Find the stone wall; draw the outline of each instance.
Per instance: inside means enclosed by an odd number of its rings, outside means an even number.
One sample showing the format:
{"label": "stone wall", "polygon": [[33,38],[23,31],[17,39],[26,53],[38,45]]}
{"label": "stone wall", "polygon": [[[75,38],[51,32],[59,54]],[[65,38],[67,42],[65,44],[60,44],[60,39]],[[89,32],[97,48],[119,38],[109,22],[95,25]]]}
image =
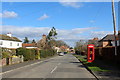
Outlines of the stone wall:
{"label": "stone wall", "polygon": [[16,57],[4,58],[0,60],[0,66],[10,65],[13,64],[20,63],[24,61],[23,58],[23,56],[20,56]]}

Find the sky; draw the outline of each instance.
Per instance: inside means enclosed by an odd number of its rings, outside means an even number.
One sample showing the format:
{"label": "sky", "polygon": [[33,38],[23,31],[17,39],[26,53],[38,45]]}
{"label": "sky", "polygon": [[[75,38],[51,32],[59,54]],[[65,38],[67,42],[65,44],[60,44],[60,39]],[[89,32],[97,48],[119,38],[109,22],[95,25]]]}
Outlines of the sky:
{"label": "sky", "polygon": [[[13,36],[15,36],[21,39],[22,40],[24,40],[24,37],[29,37],[27,38],[31,40],[34,39],[37,41],[40,40],[42,35],[45,34],[47,35],[52,27],[55,27],[57,31],[58,35],[57,36],[57,40],[62,40],[66,42],[69,45],[73,47],[75,42],[81,40],[86,40],[91,39],[95,37],[101,38],[108,34],[113,34],[113,26],[112,15],[111,2],[2,2],[2,10],[0,10],[0,18],[2,19],[2,23],[0,23],[0,26],[2,26],[2,28],[0,32],[2,32],[2,34],[7,34],[5,33],[11,32]],[[117,21],[118,22],[118,3],[116,2],[115,4],[115,8]],[[118,23],[117,24],[117,31],[118,29]]]}

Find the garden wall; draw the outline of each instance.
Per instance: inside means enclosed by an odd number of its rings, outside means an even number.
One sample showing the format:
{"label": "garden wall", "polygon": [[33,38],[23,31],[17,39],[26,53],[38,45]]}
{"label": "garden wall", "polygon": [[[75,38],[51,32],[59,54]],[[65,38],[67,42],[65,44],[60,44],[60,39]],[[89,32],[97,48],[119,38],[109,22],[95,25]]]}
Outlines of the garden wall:
{"label": "garden wall", "polygon": [[16,56],[17,57],[12,57],[0,59],[0,68],[2,66],[14,64],[23,62],[23,57],[19,56],[18,57]]}

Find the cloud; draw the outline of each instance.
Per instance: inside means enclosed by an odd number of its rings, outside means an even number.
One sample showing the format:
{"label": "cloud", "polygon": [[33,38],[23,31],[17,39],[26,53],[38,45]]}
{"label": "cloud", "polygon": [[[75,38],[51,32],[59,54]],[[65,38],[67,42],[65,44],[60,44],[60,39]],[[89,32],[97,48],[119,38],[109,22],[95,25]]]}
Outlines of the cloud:
{"label": "cloud", "polygon": [[75,33],[81,33],[92,30],[97,29],[97,27],[88,27],[86,28],[76,28],[71,30]]}
{"label": "cloud", "polygon": [[37,20],[43,20],[48,18],[49,16],[47,14],[43,14],[43,16],[42,16]]}
{"label": "cloud", "polygon": [[83,6],[83,4],[79,3],[78,4],[78,0],[71,0],[74,2],[72,2],[69,0],[60,0],[60,4],[64,6],[69,7],[78,8]]}
{"label": "cloud", "polygon": [[76,28],[69,30],[57,30],[57,32],[61,34],[58,35],[63,36],[64,36],[67,35],[65,36],[75,35],[73,36],[81,34],[85,32],[87,32],[98,28],[96,27],[88,27],[86,28]]}
{"label": "cloud", "polygon": [[95,23],[95,21],[94,20],[90,20],[90,23]]}
{"label": "cloud", "polygon": [[[74,45],[75,42],[80,40],[83,39],[81,40],[86,40],[91,39],[95,37],[101,38],[105,36],[107,34],[113,34],[113,32],[111,31],[94,31],[92,30],[96,30],[99,28],[95,27],[88,27],[84,28],[75,28],[68,30],[62,29],[64,30],[60,29],[56,29],[58,34],[57,36],[57,40],[62,40],[66,42],[70,45],[72,45],[70,46]],[[10,32],[14,35],[12,36],[15,36],[21,39],[22,40],[25,38],[23,37],[28,37],[29,39],[30,40],[35,39],[36,41],[40,40],[43,34],[46,34],[46,36],[49,32],[51,28],[52,27],[42,27],[26,26],[16,26],[8,25],[4,25],[2,26],[0,26],[1,27],[2,27],[2,31],[0,28],[0,33],[1,31],[4,35],[5,34],[9,32]]]}
{"label": "cloud", "polygon": [[[8,25],[5,25],[1,26],[0,27],[2,27],[2,31],[1,29],[0,32],[1,30],[4,34],[10,32],[19,37],[23,37],[27,36],[32,38],[37,37],[38,37],[43,34],[48,34],[48,32],[49,32],[51,28],[49,27],[37,27],[23,26],[16,26]],[[84,33],[92,30],[96,28],[94,27],[88,27],[86,28],[76,28],[69,30],[65,30],[57,29],[58,37],[58,39],[64,39],[68,40],[73,39],[79,39],[78,36],[75,35],[86,34]]]}
{"label": "cloud", "polygon": [[95,37],[102,38],[108,34],[113,34],[113,31],[91,31],[90,33],[91,37]]}
{"label": "cloud", "polygon": [[2,26],[0,26],[1,27],[2,27],[2,31],[1,29],[0,32],[3,32],[1,33],[5,34],[9,32],[10,32],[15,36],[21,38],[27,37],[32,38],[38,38],[39,39],[40,38],[42,34],[47,34],[50,29],[49,27],[37,27],[23,26],[14,26],[8,25],[4,25]]}
{"label": "cloud", "polygon": [[13,11],[3,11],[3,13],[0,13],[0,17],[3,18],[14,18],[18,17],[18,14]]}

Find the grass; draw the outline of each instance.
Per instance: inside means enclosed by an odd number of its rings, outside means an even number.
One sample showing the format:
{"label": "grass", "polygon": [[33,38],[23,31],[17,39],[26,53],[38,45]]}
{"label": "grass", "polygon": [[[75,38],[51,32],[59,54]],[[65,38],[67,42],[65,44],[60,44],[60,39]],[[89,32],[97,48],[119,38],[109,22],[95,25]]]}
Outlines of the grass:
{"label": "grass", "polygon": [[99,66],[102,64],[100,64],[95,62],[89,63],[91,62],[87,62],[87,57],[85,56],[77,55],[73,55],[79,60],[91,70],[94,71],[103,71],[101,72],[105,71],[109,71],[107,68]]}

